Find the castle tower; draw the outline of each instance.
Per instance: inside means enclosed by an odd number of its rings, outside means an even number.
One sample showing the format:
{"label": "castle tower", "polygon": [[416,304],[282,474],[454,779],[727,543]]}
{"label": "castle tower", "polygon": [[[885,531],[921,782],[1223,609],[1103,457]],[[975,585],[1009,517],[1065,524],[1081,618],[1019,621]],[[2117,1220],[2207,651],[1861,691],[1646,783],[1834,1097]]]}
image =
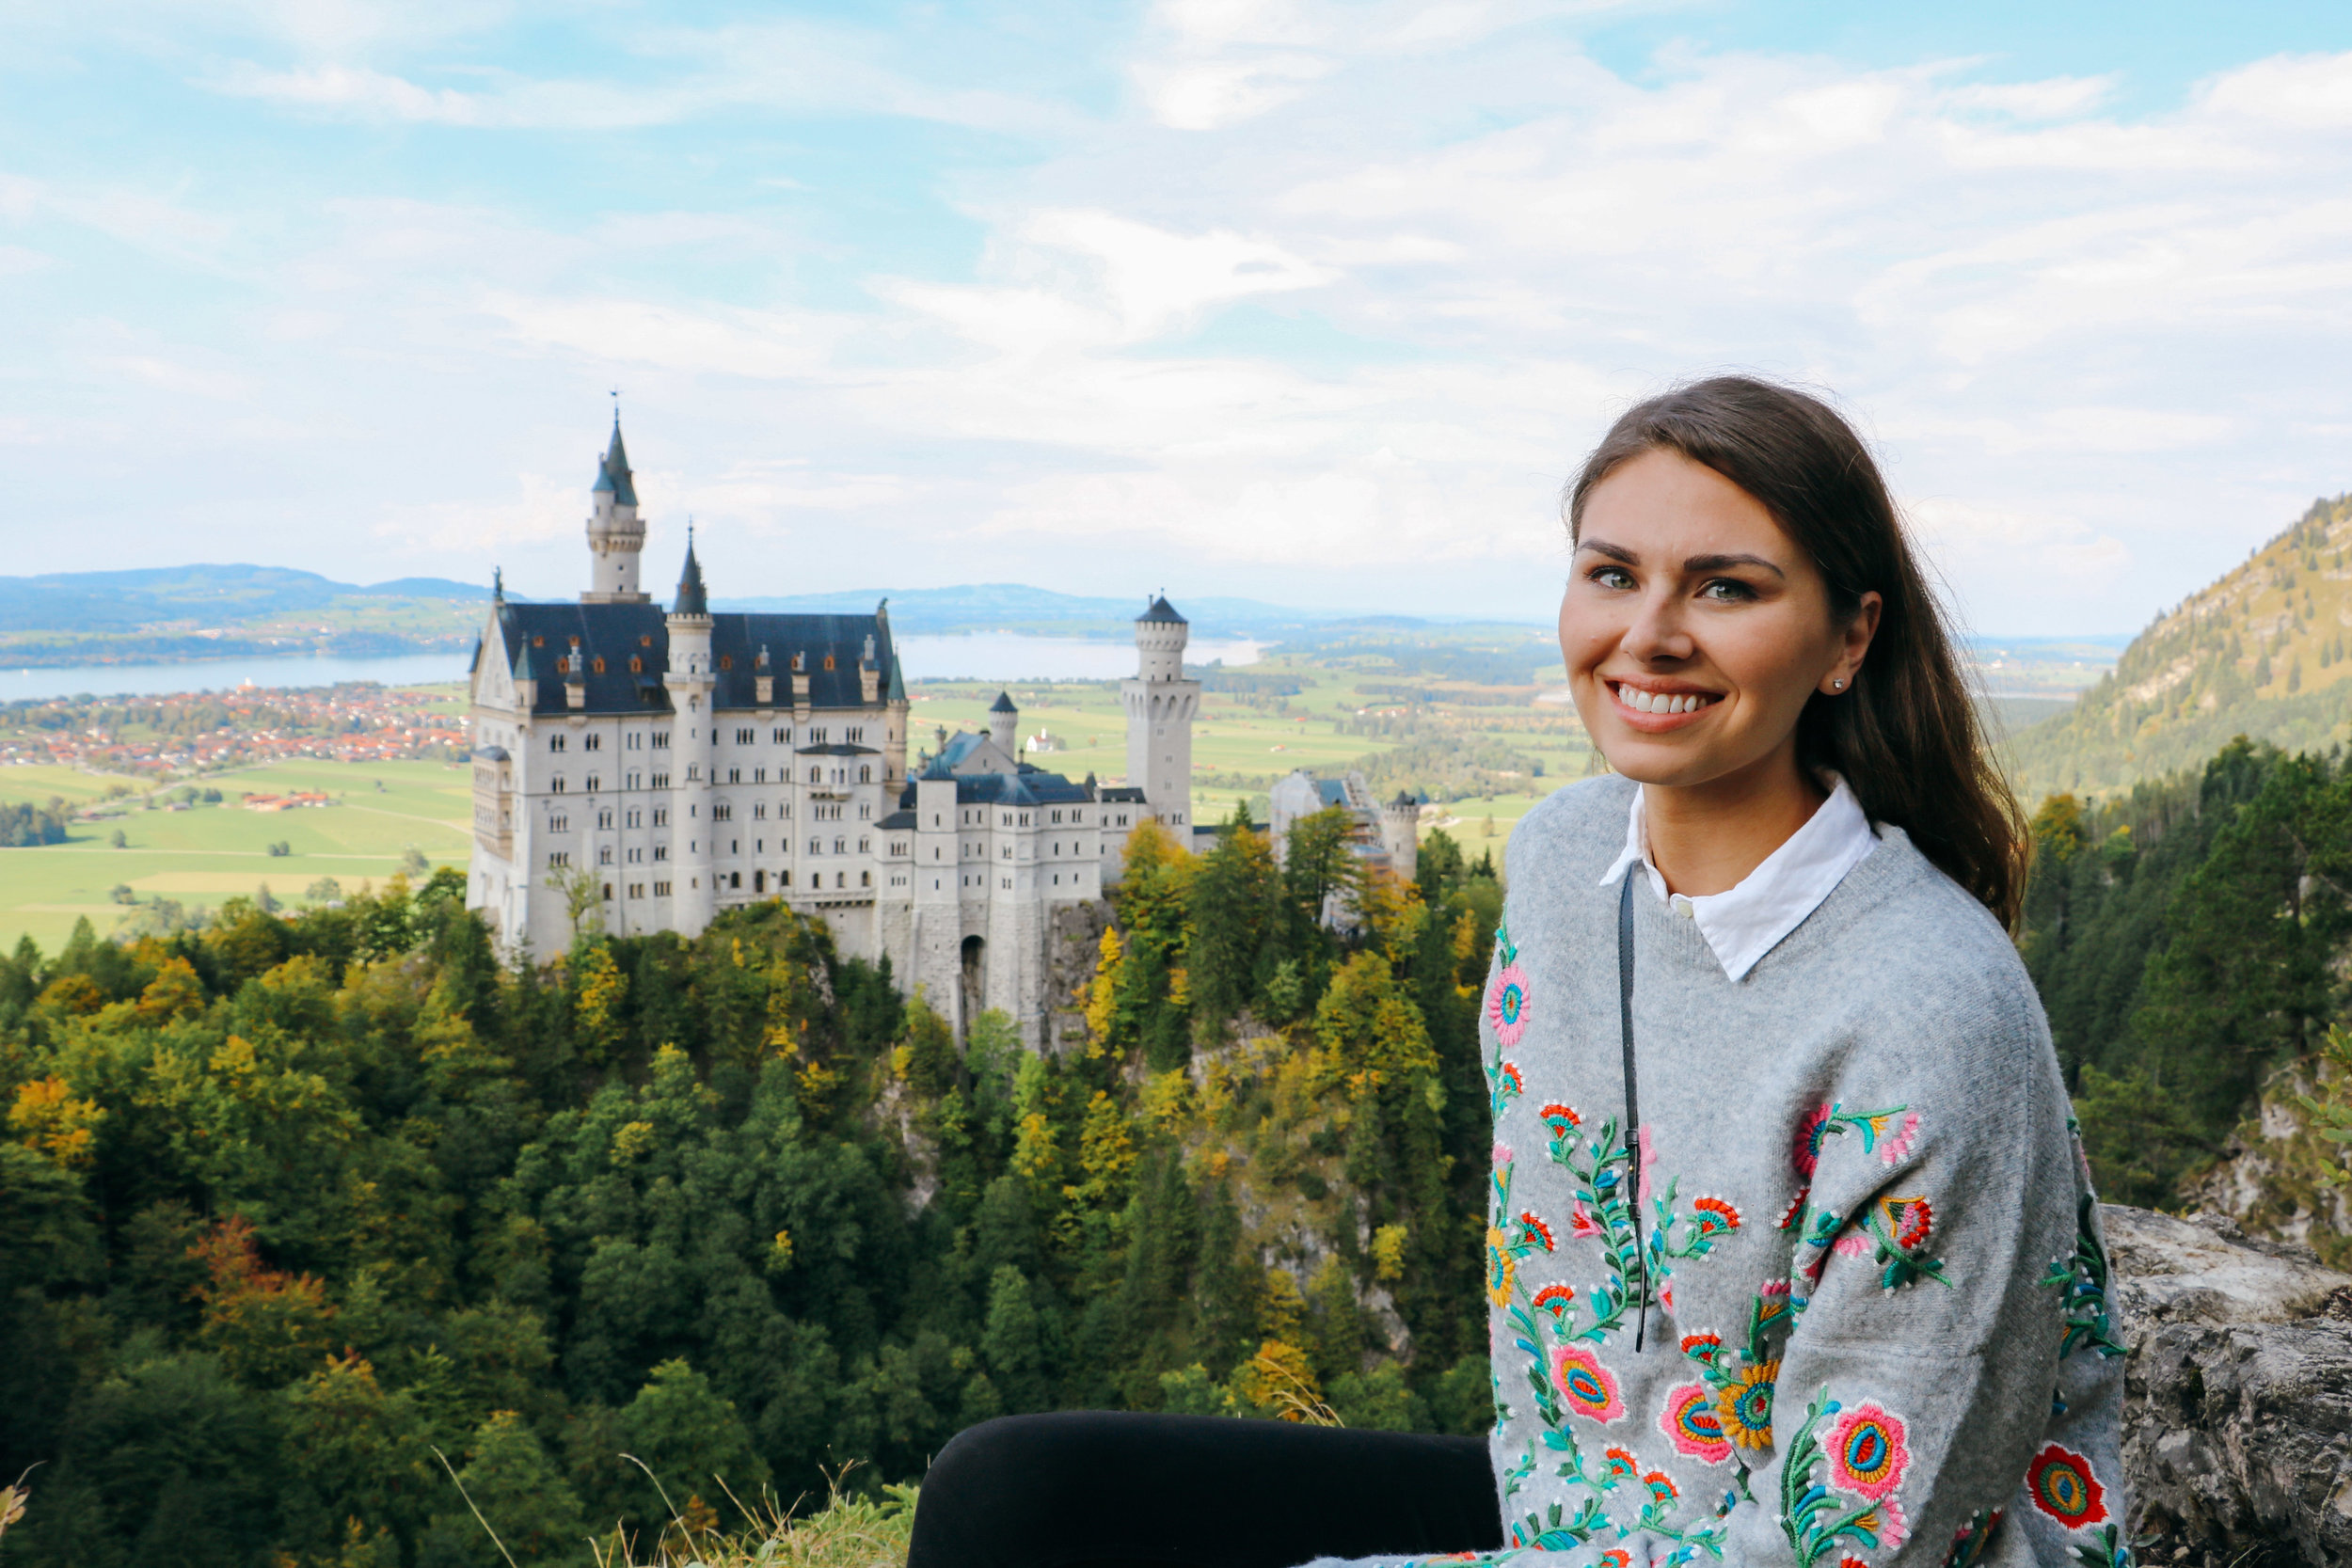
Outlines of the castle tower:
{"label": "castle tower", "polygon": [[1135,624],[1139,661],[1138,676],[1122,682],[1121,693],[1127,720],[1128,785],[1141,788],[1153,816],[1172,831],[1179,844],[1189,847],[1192,835],[1191,768],[1191,726],[1199,705],[1200,683],[1184,678],[1183,657],[1188,640],[1188,623],[1163,596],[1155,597]]}
{"label": "castle tower", "polygon": [[711,700],[715,683],[712,651],[713,623],[690,527],[688,548],[674,608],[666,619],[669,664],[663,677],[673,706],[670,830],[673,929],[690,938],[700,935],[715,913],[715,823],[712,817],[711,773],[716,736]]}
{"label": "castle tower", "polygon": [[885,714],[883,753],[885,784],[894,787],[902,784],[907,775],[908,725],[910,703],[903,679],[900,656],[889,630],[886,597],[879,603],[876,615],[882,630],[882,640],[889,666],[884,693]]}
{"label": "castle tower", "polygon": [[592,558],[592,587],[580,594],[582,603],[649,603],[650,597],[640,590],[640,559],[645,536],[616,412],[609,448],[598,461],[597,478],[592,491],[593,510],[585,527]]}
{"label": "castle tower", "polygon": [[1417,879],[1419,806],[1409,793],[1401,790],[1396,798],[1382,808],[1381,824],[1383,840],[1397,879],[1401,882],[1411,882]]}
{"label": "castle tower", "polygon": [[1010,700],[1008,692],[1002,690],[989,711],[990,736],[998,750],[1018,763],[1018,735],[1019,720],[1017,707]]}

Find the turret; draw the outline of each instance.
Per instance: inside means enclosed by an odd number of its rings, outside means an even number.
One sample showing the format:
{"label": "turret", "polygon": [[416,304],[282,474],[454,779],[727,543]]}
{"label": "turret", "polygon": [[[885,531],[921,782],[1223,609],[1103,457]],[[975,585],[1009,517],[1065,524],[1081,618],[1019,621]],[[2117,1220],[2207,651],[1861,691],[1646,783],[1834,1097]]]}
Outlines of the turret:
{"label": "turret", "polygon": [[1184,846],[1191,844],[1191,728],[1200,702],[1200,683],[1184,678],[1183,657],[1188,640],[1188,624],[1163,595],[1153,597],[1135,623],[1139,674],[1120,684],[1127,722],[1128,785],[1143,789],[1150,811]]}
{"label": "turret", "polygon": [[687,553],[673,610],[666,619],[669,662],[663,680],[672,705],[671,845],[673,861],[673,928],[689,937],[701,934],[716,908],[714,821],[709,807],[715,733],[711,701],[715,679],[712,652],[713,623],[690,525]]}
{"label": "turret", "polygon": [[884,775],[886,783],[894,786],[901,783],[907,775],[908,720],[910,703],[903,679],[898,653],[889,628],[886,597],[880,602],[876,613],[882,656],[888,663],[883,695],[884,708]]}
{"label": "turret", "polygon": [[640,560],[645,534],[616,412],[608,451],[597,460],[597,475],[592,489],[592,512],[585,528],[592,557],[592,587],[580,595],[583,603],[647,603],[650,597],[640,590]]}
{"label": "turret", "polygon": [[990,735],[996,748],[1017,763],[1019,759],[1018,746],[1018,710],[1007,692],[1001,691],[989,711]]}
{"label": "turret", "polygon": [[528,637],[521,639],[521,645],[513,668],[513,677],[516,697],[516,707],[521,714],[528,716],[535,710],[538,680]]}
{"label": "turret", "polygon": [[1419,803],[1410,793],[1400,790],[1396,798],[1382,808],[1381,818],[1383,841],[1395,875],[1400,881],[1408,882],[1417,879]]}

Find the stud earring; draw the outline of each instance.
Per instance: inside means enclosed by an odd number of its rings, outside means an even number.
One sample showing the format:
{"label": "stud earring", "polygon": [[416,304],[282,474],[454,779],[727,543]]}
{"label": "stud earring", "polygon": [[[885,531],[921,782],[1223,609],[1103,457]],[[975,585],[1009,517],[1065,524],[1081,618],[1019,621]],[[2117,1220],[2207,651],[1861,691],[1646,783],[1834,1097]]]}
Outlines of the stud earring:
{"label": "stud earring", "polygon": [[1841,677],[1833,681],[1833,690],[1842,690],[1846,683],[1845,679]]}

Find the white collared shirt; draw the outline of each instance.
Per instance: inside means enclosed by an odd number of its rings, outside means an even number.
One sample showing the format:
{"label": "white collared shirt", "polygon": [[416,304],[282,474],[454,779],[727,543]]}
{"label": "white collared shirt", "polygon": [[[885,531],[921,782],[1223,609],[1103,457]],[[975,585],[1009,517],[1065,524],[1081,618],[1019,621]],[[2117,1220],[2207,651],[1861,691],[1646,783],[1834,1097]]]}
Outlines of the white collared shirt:
{"label": "white collared shirt", "polygon": [[1732,982],[1740,982],[1758,961],[1812,913],[1852,868],[1870,854],[1878,841],[1864,812],[1844,779],[1836,778],[1831,794],[1807,821],[1736,886],[1721,894],[1694,896],[1672,895],[1646,850],[1645,790],[1633,791],[1626,845],[1599,882],[1607,887],[1635,863],[1643,866],[1655,894],[1694,923]]}

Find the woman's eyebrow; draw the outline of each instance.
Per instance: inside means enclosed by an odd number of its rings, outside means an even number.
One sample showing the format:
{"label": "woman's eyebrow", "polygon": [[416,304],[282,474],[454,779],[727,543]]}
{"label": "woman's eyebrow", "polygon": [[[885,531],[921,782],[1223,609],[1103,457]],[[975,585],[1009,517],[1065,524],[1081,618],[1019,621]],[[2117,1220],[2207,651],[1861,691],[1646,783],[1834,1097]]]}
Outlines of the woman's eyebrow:
{"label": "woman's eyebrow", "polygon": [[1690,576],[1739,566],[1759,567],[1785,580],[1785,574],[1780,567],[1766,558],[1755,554],[1733,553],[1729,554],[1709,554],[1688,557],[1683,563],[1683,571]]}
{"label": "woman's eyebrow", "polygon": [[1628,565],[1638,565],[1640,559],[1637,553],[1623,546],[1588,536],[1578,541],[1579,550],[1589,550]]}

